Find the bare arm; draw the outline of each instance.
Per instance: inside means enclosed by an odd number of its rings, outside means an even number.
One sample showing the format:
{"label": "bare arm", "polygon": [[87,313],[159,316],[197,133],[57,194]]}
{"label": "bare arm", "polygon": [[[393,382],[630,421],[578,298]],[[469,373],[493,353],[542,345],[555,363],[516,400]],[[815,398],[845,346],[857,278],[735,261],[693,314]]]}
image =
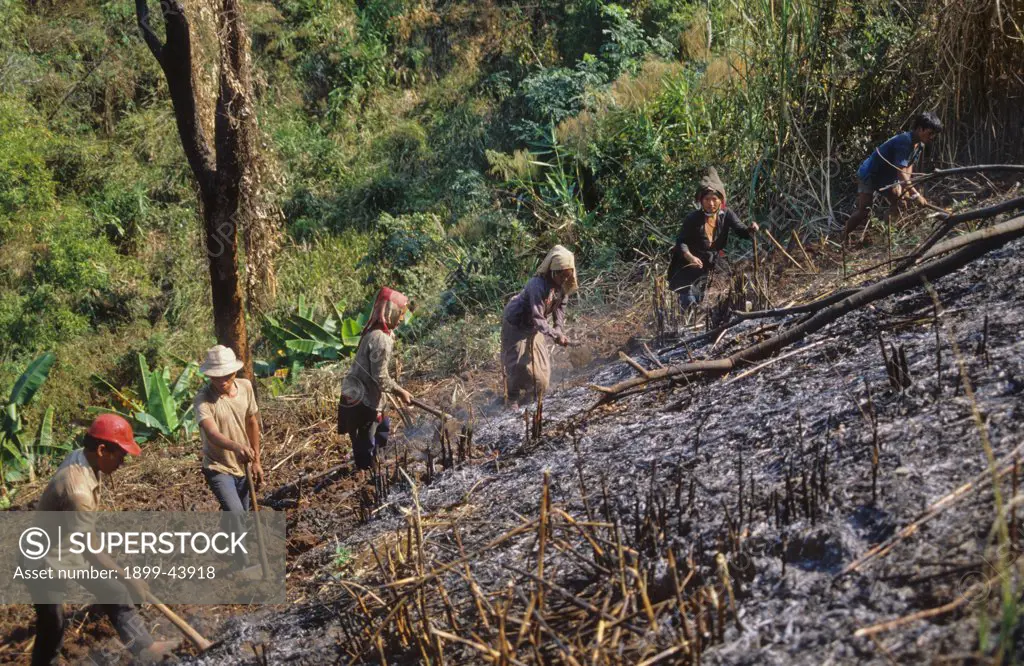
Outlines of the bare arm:
{"label": "bare arm", "polygon": [[258,414],[251,414],[246,417],[245,427],[248,441],[253,451],[252,467],[253,483],[258,486],[262,485],[263,481],[263,472],[261,462],[261,433],[260,422]]}
{"label": "bare arm", "polygon": [[255,457],[253,450],[248,442],[235,442],[219,432],[219,431],[213,418],[206,418],[200,422],[199,426],[203,431],[209,443],[214,446],[235,453],[243,464],[247,463]]}

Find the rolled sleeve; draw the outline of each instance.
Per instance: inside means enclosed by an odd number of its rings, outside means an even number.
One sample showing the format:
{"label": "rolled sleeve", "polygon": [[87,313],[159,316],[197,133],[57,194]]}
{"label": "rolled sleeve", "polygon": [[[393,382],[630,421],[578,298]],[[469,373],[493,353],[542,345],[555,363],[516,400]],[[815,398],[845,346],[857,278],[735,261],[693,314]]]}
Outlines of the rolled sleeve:
{"label": "rolled sleeve", "polygon": [[194,401],[193,406],[197,424],[201,423],[205,420],[213,417],[213,407],[211,403],[203,398],[201,392]]}
{"label": "rolled sleeve", "polygon": [[559,298],[553,313],[554,321],[554,330],[562,334],[565,322],[565,300],[564,298]]}

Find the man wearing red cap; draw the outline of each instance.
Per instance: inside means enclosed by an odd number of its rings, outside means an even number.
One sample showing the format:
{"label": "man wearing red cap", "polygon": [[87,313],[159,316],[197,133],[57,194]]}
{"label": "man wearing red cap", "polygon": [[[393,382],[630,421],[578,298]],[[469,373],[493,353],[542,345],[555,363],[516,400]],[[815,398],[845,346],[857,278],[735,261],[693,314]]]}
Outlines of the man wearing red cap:
{"label": "man wearing red cap", "polygon": [[[78,449],[67,456],[45,488],[36,507],[36,511],[55,512],[75,512],[70,519],[74,531],[91,532],[95,522],[89,515],[100,510],[100,473],[110,475],[121,466],[126,455],[138,456],[142,451],[134,439],[131,425],[123,418],[114,414],[103,414],[96,418],[87,431],[82,449]],[[141,660],[159,659],[176,645],[171,641],[154,642],[132,603],[133,599],[143,600],[148,593],[148,585],[140,579],[119,580],[86,578],[77,581],[97,597],[120,597],[121,603],[99,605],[109,618],[126,647]],[[65,625],[62,601],[65,592],[58,584],[51,588],[31,590],[37,617],[36,636],[32,658],[33,666],[55,663],[61,649]],[[67,551],[60,562],[46,561],[53,568],[89,568],[120,570],[116,562],[104,553],[94,554],[88,551],[76,556]]]}

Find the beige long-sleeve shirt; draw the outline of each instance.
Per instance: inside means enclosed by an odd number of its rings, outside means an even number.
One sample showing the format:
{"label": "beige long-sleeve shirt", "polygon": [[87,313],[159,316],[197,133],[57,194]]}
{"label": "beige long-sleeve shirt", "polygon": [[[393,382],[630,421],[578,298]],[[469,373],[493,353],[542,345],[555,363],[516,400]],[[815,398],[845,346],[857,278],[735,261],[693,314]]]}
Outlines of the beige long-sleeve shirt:
{"label": "beige long-sleeve shirt", "polygon": [[[91,532],[95,525],[94,513],[100,509],[100,481],[97,473],[88,462],[84,449],[78,449],[67,456],[45,488],[36,506],[36,512],[67,512],[65,516],[52,518],[53,528],[60,524],[63,543],[60,549],[54,547],[44,559],[52,567],[70,569],[86,567],[83,555],[70,553],[68,538],[72,532]],[[62,556],[58,561],[58,551]]]}
{"label": "beige long-sleeve shirt", "polygon": [[394,340],[392,336],[378,329],[366,334],[361,341],[353,361],[352,367],[342,383],[342,393],[347,397],[379,411],[385,407],[385,393],[393,392],[397,385],[388,372],[388,368],[393,352]]}

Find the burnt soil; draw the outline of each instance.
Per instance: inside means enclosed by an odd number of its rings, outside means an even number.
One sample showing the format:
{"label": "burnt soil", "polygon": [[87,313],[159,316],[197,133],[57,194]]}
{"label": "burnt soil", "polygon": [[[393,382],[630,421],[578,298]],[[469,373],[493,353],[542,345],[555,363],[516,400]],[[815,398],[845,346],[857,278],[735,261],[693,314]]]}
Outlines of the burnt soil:
{"label": "burnt soil", "polygon": [[[392,463],[383,470],[393,481],[373,498],[363,480],[346,472],[336,482],[289,497],[289,605],[276,607],[186,607],[179,610],[219,644],[201,657],[178,652],[182,659],[204,664],[378,662],[422,663],[422,647],[388,615],[407,581],[457,561],[418,597],[434,628],[486,645],[499,646],[495,617],[521,617],[537,584],[539,529],[545,473],[550,500],[546,515],[558,510],[592,527],[572,530],[564,519],[553,527],[542,576],[578,600],[621,613],[635,629],[610,638],[560,592],[547,587],[547,629],[531,629],[516,643],[521,624],[508,622],[516,659],[529,663],[591,660],[579,647],[603,642],[600,663],[633,663],[662,654],[661,663],[780,664],[970,661],[987,650],[978,643],[987,617],[998,623],[997,589],[985,585],[999,559],[991,484],[966,494],[884,555],[841,577],[842,568],[922,515],[930,505],[988,469],[984,439],[998,460],[1020,445],[1024,384],[1024,275],[1017,241],[934,283],[942,315],[924,288],[901,293],[849,314],[788,350],[795,353],[747,376],[659,385],[600,407],[590,383],[609,386],[637,373],[611,354],[620,347],[649,369],[656,366],[641,344],[648,343],[661,363],[720,357],[762,338],[774,320],[751,320],[728,331],[716,344],[681,345],[679,336],[658,341],[645,334],[643,304],[620,318],[614,331],[595,332],[598,359],[582,370],[570,371],[563,351],[555,359],[565,372],[545,400],[539,437],[527,434],[534,407],[506,407],[493,401],[495,390],[474,393],[451,409],[475,424],[470,459],[426,474],[424,461],[429,421],[394,439],[419,498]],[[348,461],[347,445],[330,432],[336,376],[267,408],[267,470],[301,445],[302,451],[268,476],[267,490]],[[215,509],[187,452],[170,450],[160,459],[128,469],[113,492],[124,508]],[[32,623],[31,608],[4,609],[1,660],[25,664]],[[81,611],[70,631],[66,656],[77,661],[112,632]],[[954,609],[868,637],[855,637],[857,629],[962,600]],[[910,384],[896,388],[888,377],[879,340],[906,356]],[[446,663],[484,663],[480,648],[449,640],[443,644]],[[429,392],[436,402],[475,382],[498,389],[492,374],[462,377]],[[654,624],[626,577],[631,568],[653,605]],[[827,292],[838,271],[794,278]],[[699,650],[671,652],[685,632],[698,633]],[[1000,483],[1004,501],[1017,493],[1015,471]],[[173,629],[147,609],[157,634],[172,637]],[[669,555],[682,570],[675,584],[666,581]],[[1009,557],[1014,557],[1020,525],[1013,513]],[[583,534],[603,545],[604,560]]]}

